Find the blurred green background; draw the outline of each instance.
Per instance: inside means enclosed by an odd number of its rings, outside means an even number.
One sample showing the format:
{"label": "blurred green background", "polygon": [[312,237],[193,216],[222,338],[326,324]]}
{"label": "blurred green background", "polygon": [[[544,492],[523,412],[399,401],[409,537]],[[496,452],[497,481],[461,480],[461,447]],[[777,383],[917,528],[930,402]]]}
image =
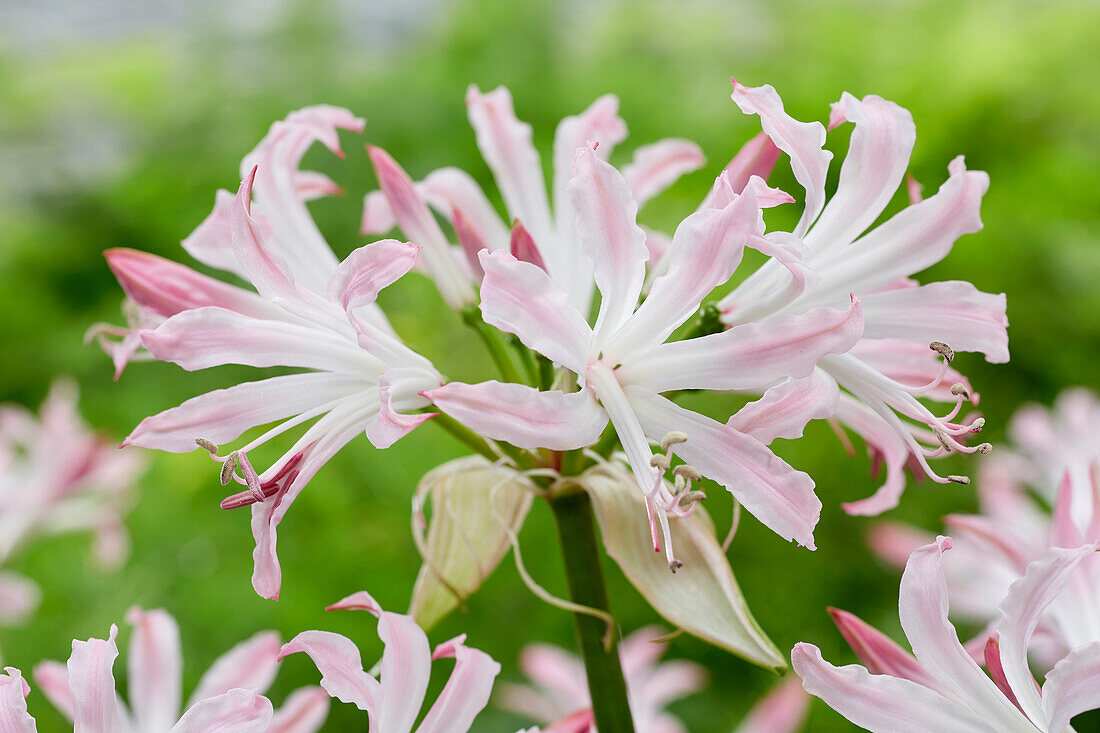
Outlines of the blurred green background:
{"label": "blurred green background", "polygon": [[[912,110],[919,134],[911,170],[931,193],[957,153],[993,178],[983,209],[984,232],[964,238],[949,258],[921,279],[967,278],[984,290],[1008,292],[1012,363],[994,367],[969,354],[956,361],[981,393],[989,440],[998,441],[1011,411],[1029,399],[1047,402],[1065,385],[1100,386],[1095,360],[1100,346],[1100,211],[1096,171],[1100,169],[1100,56],[1096,51],[1100,6],[1090,2],[660,2],[411,2],[145,3],[8,0],[0,9],[0,341],[0,399],[37,406],[55,375],[72,375],[81,382],[83,415],[105,433],[120,438],[143,417],[199,393],[257,375],[254,370],[223,368],[190,375],[169,364],[133,364],[116,384],[107,357],[80,341],[92,321],[119,321],[120,292],[102,259],[102,249],[120,244],[183,260],[178,243],[210,212],[216,187],[236,188],[238,160],[289,110],[319,101],[346,106],[369,120],[363,137],[345,136],[346,161],[315,150],[305,163],[332,176],[349,194],[310,205],[338,256],[363,243],[357,232],[362,194],[375,186],[361,142],[382,144],[417,178],[443,163],[461,166],[492,188],[465,118],[465,87],[508,85],[547,163],[555,123],[605,92],[617,93],[632,135],[612,159],[624,163],[633,147],[672,134],[700,142],[711,162],[645,209],[643,222],[670,230],[700,200],[714,174],[759,127],[729,101],[729,75],[749,84],[772,83],[796,118],[824,120],[841,91],[880,94]],[[71,639],[103,635],[131,604],[170,609],[182,626],[187,691],[217,654],[259,629],[330,629],[359,640],[368,661],[380,651],[372,620],[362,613],[326,614],[322,607],[357,589],[368,589],[389,609],[404,610],[419,563],[409,531],[409,500],[419,475],[462,449],[430,424],[384,453],[360,439],[338,455],[309,486],[279,529],[284,581],[280,603],[259,600],[249,587],[252,542],[246,515],[221,512],[215,466],[203,454],[155,455],[130,523],[133,557],[119,574],[105,574],[89,562],[86,537],[47,540],[16,558],[13,568],[41,582],[46,598],[36,618],[23,629],[0,628],[4,661],[28,671],[40,658],[67,658]],[[824,613],[827,604],[852,610],[899,638],[896,574],[869,557],[862,540],[870,521],[844,515],[838,504],[873,491],[865,456],[849,459],[825,425],[813,425],[805,440],[776,447],[791,463],[815,476],[824,505],[814,554],[785,543],[747,516],[729,555],[755,615],[782,649],[811,640],[835,663],[853,659]],[[515,661],[522,644],[538,640],[573,647],[571,617],[528,594],[508,558],[479,594],[431,635],[437,642],[460,632],[503,664],[502,678],[519,679]],[[455,378],[488,374],[488,363],[424,281],[408,277],[383,296],[397,329]],[[680,637],[670,653],[706,664],[713,674],[707,691],[673,706],[692,731],[729,731],[772,680],[767,674],[689,637]],[[521,537],[529,569],[548,589],[565,592],[550,512],[538,503]],[[913,484],[894,516],[935,529],[942,514],[974,507],[971,489]],[[658,619],[609,563],[614,611],[626,631]],[[272,699],[319,676],[301,654],[284,663]],[[326,730],[365,729],[365,715],[336,702]],[[62,730],[60,718],[36,692],[29,703],[42,731]],[[848,730],[846,721],[815,702],[808,730]],[[489,708],[475,729],[512,732],[523,721]],[[782,162],[770,182],[801,195]],[[728,517],[728,496],[714,491],[711,514]],[[841,159],[847,134],[829,136]],[[973,473],[961,460],[943,472]],[[729,413],[720,399],[706,409]]]}

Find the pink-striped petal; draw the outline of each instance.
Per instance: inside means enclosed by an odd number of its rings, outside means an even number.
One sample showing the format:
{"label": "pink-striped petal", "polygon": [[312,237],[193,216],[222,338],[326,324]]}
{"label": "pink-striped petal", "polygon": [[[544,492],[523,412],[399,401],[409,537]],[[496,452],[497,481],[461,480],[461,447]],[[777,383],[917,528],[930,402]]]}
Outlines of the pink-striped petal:
{"label": "pink-striped petal", "polygon": [[857,657],[873,675],[886,675],[906,679],[933,690],[942,691],[935,679],[924,670],[914,656],[884,634],[853,614],[842,610],[830,607],[827,611],[835,624]]}
{"label": "pink-striped petal", "polygon": [[569,305],[567,292],[542,269],[529,263],[517,261],[510,253],[502,251],[491,252],[483,251],[479,258],[485,273],[481,291],[481,311],[487,323],[519,337],[526,346],[577,373],[582,373],[592,347],[592,331],[582,315]]}
{"label": "pink-striped petal", "polygon": [[379,235],[389,232],[397,226],[397,221],[385,193],[381,190],[370,191],[364,198],[363,205],[363,212],[360,225],[360,233],[366,235]]}
{"label": "pink-striped petal", "polygon": [[728,424],[735,429],[752,437],[766,445],[778,438],[793,439],[801,437],[807,423],[813,419],[825,419],[835,412],[839,399],[839,390],[836,382],[823,371],[815,369],[809,376],[795,379],[789,379],[767,390],[761,398],[746,405],[730,418]]}
{"label": "pink-striped petal", "polygon": [[525,222],[538,240],[545,238],[551,230],[551,219],[545,181],[538,153],[533,144],[531,126],[516,119],[510,91],[502,86],[483,94],[474,84],[467,90],[466,101],[469,120],[474,130],[478,147],[492,172],[511,218],[518,218]]}
{"label": "pink-striped petal", "polygon": [[949,165],[950,176],[935,195],[905,209],[852,244],[843,256],[824,263],[819,270],[822,279],[814,291],[843,293],[873,290],[918,272],[943,259],[960,236],[981,230],[982,225],[979,215],[980,204],[989,184],[988,174],[978,171],[967,171],[960,156]]}
{"label": "pink-striped petal", "polygon": [[1071,652],[1059,662],[1047,676],[1042,689],[1042,699],[1045,713],[1049,720],[1048,731],[1064,731],[1073,717],[1083,712],[1100,708],[1100,642],[1092,642]]}
{"label": "pink-striped petal", "polygon": [[803,314],[781,313],[757,322],[743,324],[723,332],[698,338],[663,343],[623,365],[617,374],[623,383],[639,385],[656,392],[683,389],[737,390],[763,387],[785,377],[799,378],[808,376],[823,356],[847,352],[862,335],[862,313],[859,301],[853,298],[848,309],[815,308]]}
{"label": "pink-striped petal", "polygon": [[126,726],[124,713],[115,690],[115,682],[112,670],[113,664],[118,655],[116,643],[117,628],[113,623],[107,640],[91,638],[86,641],[73,640],[72,653],[67,662],[69,684],[72,695],[74,727],[76,731],[95,733],[124,730]]}
{"label": "pink-striped petal", "polygon": [[518,218],[514,223],[510,237],[509,250],[512,256],[517,260],[529,263],[544,270],[547,268],[539,249],[533,238]]}
{"label": "pink-striped petal", "polygon": [[665,341],[669,335],[695,312],[704,298],[717,286],[729,280],[741,260],[744,246],[748,236],[763,230],[763,221],[754,196],[739,196],[721,209],[713,208],[701,210],[683,220],[674,234],[666,273],[655,279],[645,300],[620,329],[605,340],[604,351],[614,361],[626,361],[631,354],[639,353]]}
{"label": "pink-striped petal", "polygon": [[196,450],[195,438],[204,438],[218,445],[234,440],[248,429],[296,415],[371,387],[369,383],[355,377],[323,373],[306,373],[280,376],[254,382],[247,382],[194,397],[176,407],[146,418],[132,431],[123,444],[178,453]]}
{"label": "pink-striped petal", "polygon": [[[848,353],[885,376],[906,386],[923,388],[939,379],[939,384],[922,394],[926,397],[936,401],[955,402],[956,396],[951,393],[951,386],[962,383],[976,403],[977,395],[966,377],[950,366],[945,371],[942,357],[927,345],[932,341],[913,342],[896,339],[871,339],[866,336],[868,315],[865,300],[861,300],[865,308],[865,337]],[[984,481],[979,491],[984,490]]]}
{"label": "pink-striped petal", "polygon": [[806,200],[804,212],[793,233],[799,237],[804,236],[811,225],[821,212],[825,202],[825,182],[832,153],[823,149],[825,141],[825,129],[819,122],[805,123],[796,121],[785,112],[780,97],[770,84],[759,87],[746,87],[733,80],[734,89],[732,98],[745,114],[759,114],[764,133],[770,138],[773,144],[790,156],[795,177],[806,190]]}
{"label": "pink-striped petal", "polygon": [[1096,544],[1076,548],[1052,548],[1040,559],[1029,564],[1023,576],[1013,583],[1000,607],[1001,617],[995,628],[999,641],[1001,660],[1007,682],[1016,696],[1021,708],[1033,721],[1045,720],[1044,706],[1028,665],[1028,647],[1043,612],[1066,587],[1073,572],[1082,561],[1097,552]]}
{"label": "pink-striped petal", "polygon": [[459,168],[445,167],[432,172],[419,184],[418,189],[429,204],[444,217],[449,217],[454,225],[453,212],[460,212],[468,228],[477,233],[491,250],[505,247],[508,240],[508,229],[478,183],[467,173]]}
{"label": "pink-striped petal", "polygon": [[186,711],[176,724],[171,727],[170,733],[266,733],[272,720],[273,710],[271,702],[266,698],[252,690],[234,689],[222,695],[202,700]]}
{"label": "pink-striped petal", "polygon": [[892,198],[905,173],[916,136],[915,126],[909,112],[895,104],[874,95],[869,95],[860,100],[846,92],[833,105],[829,125],[831,129],[848,120],[856,125],[842,166],[837,189],[806,238],[808,247],[818,252],[840,250],[865,231],[878,217]]}
{"label": "pink-striped petal", "polygon": [[[761,132],[744,145],[722,171],[733,193],[741,194],[754,176],[764,180],[768,178],[779,158],[782,151],[773,143],[766,133]],[[704,201],[699,208],[707,208],[711,206],[713,190]]]}
{"label": "pink-striped petal", "polygon": [[[842,509],[851,515],[874,516],[896,507],[906,486],[905,469],[910,456],[910,448],[896,430],[877,414],[858,401],[846,395],[841,395],[834,415],[837,421],[857,433],[866,442],[866,448],[872,459],[872,475],[878,473],[880,466],[885,466],[886,479],[872,496],[857,501],[842,503]],[[900,560],[899,567],[903,567],[910,553],[906,552]]]}
{"label": "pink-striped petal", "polygon": [[521,653],[519,661],[520,667],[524,674],[551,698],[554,711],[547,719],[548,722],[558,715],[591,706],[591,702],[582,662],[575,656],[556,646],[535,643],[527,645]]}
{"label": "pink-striped petal", "polygon": [[598,98],[580,114],[563,118],[555,130],[553,149],[553,204],[556,230],[560,233],[567,232],[572,225],[572,211],[566,191],[571,177],[571,165],[577,149],[592,141],[599,143],[598,154],[606,161],[614,148],[627,137],[627,126],[618,114],[619,100],[615,95],[608,94]]}
{"label": "pink-striped petal", "polygon": [[441,381],[438,374],[416,367],[399,367],[389,369],[381,375],[378,386],[379,410],[376,418],[372,417],[366,428],[366,436],[377,449],[385,449],[437,414],[402,412],[407,409],[417,409],[428,405],[428,401],[420,394],[426,389],[439,387]]}
{"label": "pink-striped petal", "polygon": [[217,306],[255,317],[279,317],[279,310],[252,292],[211,278],[181,264],[149,253],[123,248],[112,248],[103,253],[108,264],[127,296],[134,302],[158,315],[166,318],[185,310],[206,306]]}
{"label": "pink-striped petal", "polygon": [[814,493],[814,484],[808,475],[792,468],[759,441],[702,415],[685,409],[660,396],[632,385],[624,390],[647,436],[658,441],[669,432],[680,431],[688,436],[687,441],[676,447],[676,454],[703,474],[724,486],[759,520],[783,538],[814,550],[813,529],[819,518],[821,503]]}
{"label": "pink-striped petal", "polygon": [[705,163],[705,157],[699,146],[690,140],[675,138],[668,138],[638,148],[635,152],[631,163],[623,168],[623,175],[638,207],[641,207],[652,198],[658,195],[686,174],[701,168]]}
{"label": "pink-striped petal", "polygon": [[168,730],[178,719],[182,697],[182,658],[179,629],[175,619],[162,609],[146,611],[134,606],[127,612],[126,619],[133,628],[128,653],[128,671],[129,703],[135,724],[142,730]]}
{"label": "pink-striped petal", "polygon": [[202,676],[197,687],[188,701],[188,708],[202,700],[218,696],[237,688],[250,689],[262,694],[272,685],[278,670],[278,656],[282,645],[278,633],[273,631],[263,631],[238,644],[218,657]]}
{"label": "pink-striped petal", "polygon": [[47,660],[36,665],[33,671],[33,676],[37,687],[57,710],[71,723],[74,718],[74,707],[72,693],[69,686],[69,676],[66,664],[57,661]]}
{"label": "pink-striped petal", "polygon": [[488,703],[495,679],[502,668],[489,655],[479,650],[458,644],[448,647],[443,656],[455,658],[455,666],[444,688],[418,728],[416,733],[465,733],[470,730],[476,717]]}
{"label": "pink-striped petal", "polygon": [[19,670],[13,667],[5,667],[6,674],[0,675],[0,729],[6,733],[36,733],[36,722],[27,712],[26,699],[30,689]]}
{"label": "pink-striped petal", "polygon": [[231,208],[231,231],[234,251],[241,268],[261,296],[267,300],[295,300],[298,296],[292,272],[280,254],[266,244],[264,236],[251,210],[252,190],[257,175],[254,167],[243,179]]}
{"label": "pink-striped petal", "polygon": [[503,440],[522,448],[547,448],[553,450],[571,450],[591,445],[597,441],[607,424],[607,415],[587,391],[568,393],[557,391],[539,391],[525,385],[498,382],[494,380],[477,384],[452,382],[423,394],[438,408],[483,435],[498,440]]}
{"label": "pink-striped petal", "polygon": [[1005,294],[986,293],[976,289],[971,283],[963,281],[946,281],[867,295],[862,298],[865,314],[865,337],[870,338],[887,338],[902,339],[921,344],[939,341],[949,344],[954,351],[976,351],[985,354],[988,362],[1005,363],[1009,359]]}
{"label": "pink-striped petal", "polygon": [[173,362],[190,371],[231,363],[258,367],[292,366],[347,373],[381,373],[380,363],[352,342],[329,331],[297,323],[251,318],[219,307],[205,307],[182,312],[164,322],[154,330],[142,332],[143,344],[159,360]]}
{"label": "pink-striped petal", "polygon": [[389,239],[368,244],[353,251],[335,270],[327,285],[328,297],[347,311],[374,302],[382,289],[394,283],[415,266],[420,247],[411,243]]}
{"label": "pink-striped petal", "polygon": [[802,688],[801,681],[796,675],[791,675],[766,694],[749,712],[733,733],[795,733],[801,730],[809,710],[810,698]]}
{"label": "pink-striped petal", "polygon": [[903,569],[909,557],[914,550],[935,540],[935,536],[929,532],[897,522],[879,521],[872,525],[867,535],[867,544],[878,557],[896,568]]}
{"label": "pink-striped petal", "polygon": [[865,668],[855,665],[836,667],[823,660],[816,646],[799,642],[792,651],[792,664],[796,673],[802,678],[804,690],[823,701],[854,724],[873,733],[887,733],[935,731],[939,733],[973,733],[994,731],[986,719],[935,692],[908,680],[882,675],[871,675]]}
{"label": "pink-striped petal", "polygon": [[27,619],[39,605],[42,597],[42,593],[38,585],[28,578],[7,570],[0,570],[0,623],[7,625],[18,625]]}
{"label": "pink-striped petal", "polygon": [[224,189],[219,189],[216,193],[214,208],[204,221],[186,238],[181,243],[182,247],[197,261],[214,268],[235,274],[247,280],[247,276],[237,260],[232,241],[232,223],[231,216],[234,194]]}
{"label": "pink-striped petal", "polygon": [[568,193],[576,216],[575,223],[582,246],[594,262],[594,280],[602,296],[595,332],[608,338],[634,312],[645,276],[645,264],[648,259],[644,233],[636,222],[637,207],[625,180],[615,168],[598,158],[592,148],[585,146],[576,151]]}
{"label": "pink-striped petal", "polygon": [[426,635],[412,617],[384,611],[379,614],[378,634],[385,647],[381,661],[380,696],[377,724],[380,731],[392,731],[396,733],[409,733],[419,715],[430,676],[431,658],[430,648]]}
{"label": "pink-striped petal", "polygon": [[1009,730],[1028,724],[1027,720],[984,673],[962,646],[955,630],[948,619],[948,595],[941,554],[952,546],[950,539],[940,536],[935,543],[919,548],[910,556],[901,580],[899,607],[901,624],[921,666],[958,700],[993,725]]}
{"label": "pink-striped petal", "polygon": [[382,702],[382,689],[379,682],[363,670],[361,656],[358,648],[353,642],[339,634],[322,631],[304,631],[283,646],[279,653],[280,660],[292,653],[304,652],[312,659],[322,676],[320,684],[330,695],[346,703],[351,703],[373,716]]}
{"label": "pink-striped petal", "polygon": [[320,730],[328,716],[330,705],[330,696],[323,688],[311,686],[300,688],[289,695],[281,707],[276,710],[267,733],[314,733]]}

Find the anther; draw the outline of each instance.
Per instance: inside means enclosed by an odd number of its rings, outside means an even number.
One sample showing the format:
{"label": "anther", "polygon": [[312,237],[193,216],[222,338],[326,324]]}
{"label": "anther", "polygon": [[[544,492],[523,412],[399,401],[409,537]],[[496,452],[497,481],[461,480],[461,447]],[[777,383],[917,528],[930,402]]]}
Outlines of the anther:
{"label": "anther", "polygon": [[933,426],[932,431],[943,448],[946,452],[950,453],[952,449],[947,439],[947,437],[940,428]]}
{"label": "anther", "polygon": [[966,400],[970,400],[971,396],[969,391],[963,383],[955,383],[950,389],[951,394],[955,396],[962,396]]}
{"label": "anther", "polygon": [[668,451],[671,446],[683,443],[687,441],[688,437],[685,433],[678,431],[671,431],[665,435],[661,442],[661,449],[664,451]]}
{"label": "anther", "polygon": [[680,508],[687,509],[692,505],[706,498],[706,494],[701,491],[687,491],[680,496],[677,504]]}
{"label": "anther", "polygon": [[677,570],[683,567],[683,563],[679,560],[673,560],[668,563],[670,571],[675,574]]}
{"label": "anther", "polygon": [[673,471],[673,475],[677,477],[682,477],[689,481],[699,481],[702,477],[701,473],[694,467],[689,464],[680,464]]}
{"label": "anther", "polygon": [[976,433],[981,432],[985,425],[986,421],[984,417],[978,417],[971,423],[969,427],[971,432]]}
{"label": "anther", "polygon": [[195,439],[195,443],[200,447],[208,451],[213,456],[217,455],[219,448],[215,443],[207,439],[199,437]]}
{"label": "anther", "polygon": [[666,455],[660,454],[651,456],[650,461],[651,466],[659,469],[663,473],[669,470],[670,464],[670,458]]}
{"label": "anther", "polygon": [[228,455],[222,466],[220,474],[220,481],[223,486],[227,485],[231,481],[239,461],[240,454],[235,451]]}
{"label": "anther", "polygon": [[952,362],[954,357],[954,353],[950,346],[943,342],[939,341],[933,341],[929,344],[929,348],[943,356],[948,363]]}
{"label": "anther", "polygon": [[946,478],[951,482],[964,485],[970,485],[970,478],[966,476],[956,475],[948,475]]}
{"label": "anther", "polygon": [[991,452],[993,447],[990,443],[986,442],[978,445],[976,450],[981,454],[985,455]]}

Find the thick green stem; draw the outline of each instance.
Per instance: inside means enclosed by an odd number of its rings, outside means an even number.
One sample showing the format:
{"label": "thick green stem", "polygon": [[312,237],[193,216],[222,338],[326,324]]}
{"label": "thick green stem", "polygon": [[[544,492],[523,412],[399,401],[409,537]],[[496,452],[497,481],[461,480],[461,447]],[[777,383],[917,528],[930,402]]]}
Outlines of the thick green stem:
{"label": "thick green stem", "polygon": [[[591,501],[585,492],[554,496],[550,501],[554,513],[562,548],[567,579],[572,602],[606,611],[609,607]],[[609,649],[604,646],[607,627],[603,620],[588,615],[574,614],[583,659],[597,728],[604,733],[633,733],[634,729],[618,649],[618,638],[611,636]]]}
{"label": "thick green stem", "polygon": [[430,421],[440,427],[471,449],[492,461],[496,461],[499,457],[484,438],[445,413],[440,412]]}
{"label": "thick green stem", "polygon": [[501,332],[485,323],[476,305],[469,305],[461,311],[462,320],[479,334],[505,382],[524,383],[523,379],[511,357],[502,336]]}

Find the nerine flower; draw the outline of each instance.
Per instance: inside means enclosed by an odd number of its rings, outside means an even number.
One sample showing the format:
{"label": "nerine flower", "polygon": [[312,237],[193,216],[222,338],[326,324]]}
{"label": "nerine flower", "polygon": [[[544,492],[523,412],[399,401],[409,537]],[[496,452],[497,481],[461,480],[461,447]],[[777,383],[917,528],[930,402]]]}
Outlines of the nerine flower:
{"label": "nerine flower", "polygon": [[[532,143],[532,127],[516,118],[511,93],[503,86],[485,94],[472,85],[466,95],[468,115],[481,153],[493,175],[512,225],[505,224],[475,180],[468,173],[453,167],[437,169],[416,185],[389,155],[373,145],[369,150],[381,190],[369,193],[365,199],[362,230],[366,234],[382,234],[399,224],[406,237],[425,247],[424,264],[447,302],[457,309],[475,301],[470,281],[480,281],[483,274],[477,254],[483,249],[509,251],[519,259],[540,264],[563,289],[569,304],[587,317],[594,295],[594,264],[577,235],[573,220],[575,210],[567,192],[575,150],[590,141],[599,142],[598,155],[605,160],[628,133],[625,122],[618,116],[618,100],[613,94],[600,97],[580,114],[564,118],[556,127],[552,156],[552,177],[549,194],[539,155]],[[687,140],[671,138],[638,148],[624,174],[638,207],[673,184],[679,177],[702,166],[705,160],[697,145]],[[658,260],[669,248],[668,236],[647,230],[645,242]],[[430,212],[429,206],[452,224],[459,246],[451,245]],[[766,147],[751,161],[744,156],[741,165],[769,165]]]}
{"label": "nerine flower", "polygon": [[[813,374],[777,387],[786,397],[828,413],[864,437],[870,450],[886,464],[887,482],[873,497],[843,507],[851,514],[878,514],[896,505],[905,483],[902,471],[909,462],[936,482],[967,481],[966,477],[940,477],[926,459],[952,452],[988,451],[988,444],[969,446],[965,439],[983,424],[958,417],[963,402],[974,397],[966,380],[948,366],[956,351],[979,351],[991,362],[1008,361],[1004,294],[985,294],[963,280],[921,285],[909,277],[943,259],[960,236],[980,230],[979,205],[989,183],[986,173],[967,170],[960,156],[948,165],[949,177],[936,194],[912,205],[868,231],[890,202],[903,179],[915,139],[915,127],[908,111],[873,94],[860,99],[846,93],[832,107],[829,129],[851,121],[855,126],[835,194],[826,202],[825,183],[832,154],[824,149],[825,129],[819,122],[803,123],[790,118],[772,86],[746,87],[734,81],[733,99],[745,113],[759,115],[764,133],[790,158],[794,175],[807,192],[802,216],[792,233],[770,233],[767,238],[797,251],[804,270],[792,270],[779,258],[772,258],[720,301],[723,322],[733,327],[777,314],[799,314],[820,306],[842,307],[852,293],[859,297],[864,313],[863,338],[849,351],[824,356]],[[948,414],[936,415],[917,398],[955,402]]]}
{"label": "nerine flower", "polygon": [[[112,668],[119,652],[116,645],[117,627],[112,625],[108,639],[74,640],[68,663],[45,661],[34,669],[34,682],[61,714],[74,725],[75,730],[90,733],[208,733],[215,731],[239,733],[313,733],[321,728],[328,714],[329,700],[322,689],[304,686],[291,694],[277,712],[263,693],[273,682],[277,672],[280,641],[276,632],[261,632],[225,653],[207,670],[181,712],[182,670],[179,630],[175,620],[164,610],[145,611],[135,607],[128,612],[127,620],[133,627],[128,656],[128,706],[124,705],[117,692]],[[31,690],[18,669],[7,667],[7,676],[0,676],[0,728],[6,731],[31,733],[37,729],[25,701]]]}
{"label": "nerine flower", "polygon": [[[75,384],[62,380],[55,382],[37,415],[19,405],[0,405],[0,566],[37,536],[85,530],[94,531],[96,554],[103,563],[118,564],[128,552],[128,538],[121,520],[129,502],[128,495],[145,464],[142,456],[132,451],[118,451],[113,444],[92,432],[82,421],[76,409],[77,396]],[[37,607],[40,592],[32,580],[7,570],[0,572],[0,620],[11,624],[24,618]]]}
{"label": "nerine flower", "polygon": [[[262,596],[277,598],[281,579],[276,549],[276,528],[298,493],[328,459],[357,435],[365,432],[375,447],[386,448],[432,415],[412,412],[429,404],[418,393],[442,382],[431,363],[401,343],[374,303],[379,290],[397,280],[415,264],[419,246],[387,239],[361,247],[337,264],[309,218],[303,200],[328,187],[314,175],[303,179],[295,166],[310,142],[319,139],[336,151],[336,126],[349,126],[343,111],[325,107],[305,110],[277,124],[245,164],[257,159],[231,202],[220,196],[214,212],[184,244],[201,260],[240,274],[255,290],[229,285],[162,258],[130,250],[109,250],[107,260],[132,301],[159,316],[138,333],[151,356],[193,370],[230,363],[259,367],[286,366],[308,370],[216,390],[144,420],[124,443],[174,452],[193,450],[196,442],[222,464],[222,482],[237,481],[246,489],[222,501],[226,509],[252,504],[252,529],[257,542],[253,585]],[[248,454],[266,441],[310,421],[315,420],[280,458],[261,473],[253,468]],[[248,429],[277,421],[277,425],[238,449],[219,456],[219,444],[232,441]]]}
{"label": "nerine flower", "polygon": [[465,645],[464,635],[438,645],[433,651],[424,632],[412,617],[384,611],[370,595],[361,590],[330,606],[328,610],[350,609],[365,610],[378,618],[378,635],[385,647],[380,664],[381,673],[378,679],[363,670],[361,655],[354,642],[339,634],[317,630],[301,632],[281,649],[280,658],[303,651],[313,660],[322,676],[320,684],[330,696],[355,705],[369,714],[369,733],[410,733],[420,714],[429,681],[432,660],[452,657],[456,662],[447,683],[416,729],[417,733],[465,733],[488,702],[494,681],[501,667],[485,653]]}
{"label": "nerine flower", "polygon": [[[502,684],[498,697],[500,707],[535,720],[548,731],[557,730],[588,733],[594,729],[589,692],[582,662],[573,654],[550,644],[530,644],[523,649],[520,659],[520,668],[535,685]],[[699,691],[707,678],[705,669],[694,663],[681,660],[659,662],[668,645],[660,640],[663,631],[657,627],[646,627],[629,634],[620,645],[620,657],[635,729],[639,733],[680,733],[687,730],[680,720],[663,709],[668,703]]]}
{"label": "nerine flower", "polygon": [[578,237],[594,264],[594,280],[602,296],[594,326],[570,303],[567,291],[542,268],[503,251],[482,251],[478,257],[485,274],[481,288],[481,312],[486,322],[516,336],[528,347],[575,374],[579,392],[541,391],[524,385],[491,381],[473,385],[453,382],[424,393],[437,407],[483,434],[524,448],[575,449],[594,444],[610,420],[620,440],[649,511],[655,548],[659,523],[670,567],[678,567],[669,542],[668,516],[689,513],[698,494],[670,492],[662,478],[671,456],[654,456],[648,441],[660,442],[693,468],[678,469],[684,479],[704,475],[724,485],[749,511],[781,536],[813,548],[812,532],[820,510],[811,479],[774,455],[765,445],[791,418],[754,403],[724,424],[676,405],[660,393],[686,389],[759,389],[784,378],[808,376],[822,355],[847,351],[863,331],[860,307],[854,300],[846,309],[816,308],[799,315],[783,314],[716,334],[679,341],[666,341],[698,308],[704,296],[731,276],[746,246],[764,242],[759,199],[778,202],[758,178],[740,196],[730,187],[727,173],[719,176],[714,204],[688,217],[675,231],[667,272],[655,279],[647,299],[638,307],[648,256],[644,233],[635,222],[637,208],[625,178],[586,145],[577,151],[569,188]]}
{"label": "nerine flower", "polygon": [[1095,543],[1074,548],[1052,548],[1042,558],[1029,564],[1023,576],[1012,585],[1000,606],[1000,615],[984,653],[987,671],[983,671],[964,648],[948,618],[949,605],[942,556],[951,546],[951,539],[942,537],[912,553],[902,578],[899,605],[901,624],[914,652],[910,654],[882,634],[850,614],[833,611],[838,626],[866,666],[851,665],[838,668],[823,660],[816,646],[799,642],[792,651],[792,664],[808,692],[820,698],[852,722],[870,731],[948,731],[992,733],[1064,733],[1073,716],[1100,706],[1100,642],[1093,642],[1069,651],[1051,670],[1040,687],[1028,667],[1027,649],[1043,612],[1071,582],[1077,566],[1097,552]]}
{"label": "nerine flower", "polygon": [[[971,515],[953,514],[943,518],[957,542],[944,563],[952,607],[957,617],[985,626],[996,620],[998,604],[1011,584],[1023,574],[1027,566],[1053,547],[1075,547],[1100,540],[1100,513],[1094,450],[1085,432],[1096,403],[1087,392],[1064,393],[1052,417],[1037,407],[1027,407],[1010,421],[1010,432],[1017,437],[1016,445],[999,450],[984,460],[976,481],[981,513]],[[1084,560],[1065,591],[1044,613],[1033,638],[1032,651],[1041,662],[1052,664],[1068,650],[1100,639],[1100,617],[1080,609],[1100,607],[1100,557]],[[881,522],[868,537],[872,548],[885,560],[901,567],[912,549],[931,540],[930,534],[904,524]],[[1029,488],[1053,501],[1053,512],[1045,510],[1029,492]],[[988,636],[988,629],[967,645],[979,654]],[[1057,491],[1051,496],[1048,481],[1059,470],[1063,476]]]}

